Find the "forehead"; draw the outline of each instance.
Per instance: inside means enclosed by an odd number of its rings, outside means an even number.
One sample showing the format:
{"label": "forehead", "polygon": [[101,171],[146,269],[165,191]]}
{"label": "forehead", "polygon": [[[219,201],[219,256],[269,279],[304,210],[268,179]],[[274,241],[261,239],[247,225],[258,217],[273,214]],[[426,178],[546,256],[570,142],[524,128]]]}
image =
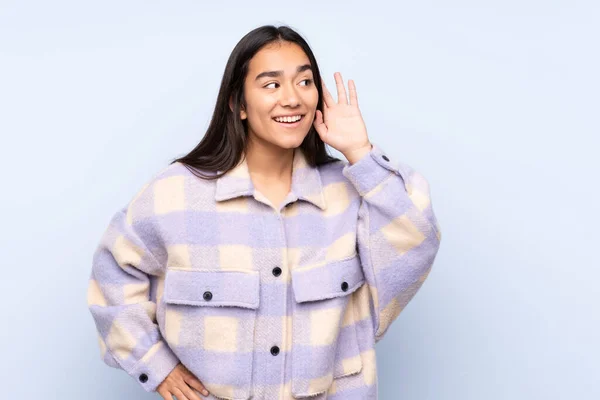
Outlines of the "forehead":
{"label": "forehead", "polygon": [[267,71],[275,71],[279,70],[284,71],[285,74],[290,73],[295,73],[298,66],[306,64],[310,64],[309,59],[300,46],[294,43],[286,42],[276,42],[268,45],[259,50],[251,60],[249,64],[249,70],[248,75],[252,78],[262,72]]}

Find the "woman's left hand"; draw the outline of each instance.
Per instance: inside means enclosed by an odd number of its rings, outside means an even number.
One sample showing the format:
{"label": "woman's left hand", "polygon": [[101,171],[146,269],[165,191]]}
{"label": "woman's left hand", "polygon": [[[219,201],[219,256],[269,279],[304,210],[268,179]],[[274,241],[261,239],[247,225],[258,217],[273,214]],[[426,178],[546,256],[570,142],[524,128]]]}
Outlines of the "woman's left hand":
{"label": "woman's left hand", "polygon": [[315,128],[323,141],[342,153],[351,163],[355,162],[371,150],[372,146],[368,138],[366,127],[359,109],[356,88],[353,80],[349,80],[348,84],[349,92],[349,103],[341,73],[337,72],[334,75],[336,83],[338,98],[337,104],[322,79],[323,95],[323,104],[324,112],[317,110],[314,123]]}

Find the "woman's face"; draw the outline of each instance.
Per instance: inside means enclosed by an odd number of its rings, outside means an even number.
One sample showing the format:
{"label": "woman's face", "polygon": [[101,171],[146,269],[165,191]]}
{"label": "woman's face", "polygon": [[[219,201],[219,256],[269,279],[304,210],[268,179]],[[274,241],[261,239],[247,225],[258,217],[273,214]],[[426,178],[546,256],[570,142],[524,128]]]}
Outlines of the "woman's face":
{"label": "woman's face", "polygon": [[247,119],[249,139],[267,142],[286,149],[299,147],[312,126],[318,101],[318,92],[315,85],[309,60],[301,47],[294,43],[286,42],[277,42],[264,47],[251,59],[244,86],[246,102],[246,107],[241,113],[241,119]]}

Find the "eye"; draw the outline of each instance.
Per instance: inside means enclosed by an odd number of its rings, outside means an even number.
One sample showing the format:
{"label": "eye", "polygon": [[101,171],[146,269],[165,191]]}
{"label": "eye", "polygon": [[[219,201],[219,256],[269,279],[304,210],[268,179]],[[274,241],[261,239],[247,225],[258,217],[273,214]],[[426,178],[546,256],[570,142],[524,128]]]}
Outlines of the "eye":
{"label": "eye", "polygon": [[273,89],[276,87],[268,87],[271,85],[278,85],[278,83],[274,82],[272,82],[264,86],[264,88]]}
{"label": "eye", "polygon": [[312,84],[313,80],[311,79],[305,79],[302,81],[300,82],[306,82],[306,85],[303,86],[310,86],[308,85]]}

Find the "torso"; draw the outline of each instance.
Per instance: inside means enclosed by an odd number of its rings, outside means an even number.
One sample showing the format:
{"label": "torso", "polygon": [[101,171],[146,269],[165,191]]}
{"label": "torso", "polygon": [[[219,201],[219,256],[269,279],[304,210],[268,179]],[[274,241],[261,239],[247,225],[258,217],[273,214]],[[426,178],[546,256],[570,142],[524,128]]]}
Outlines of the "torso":
{"label": "torso", "polygon": [[[343,163],[331,163],[321,167],[317,176],[304,171],[312,180],[293,188],[299,200],[290,208],[281,213],[282,203],[291,199],[291,179],[252,179],[252,185],[243,177],[228,176],[221,182],[234,187],[220,186],[215,181],[199,179],[181,164],[173,164],[137,197],[131,209],[132,225],[141,228],[140,232],[158,232],[153,244],[167,250],[160,253],[164,272],[157,280],[157,303],[156,320],[166,343],[181,362],[209,388],[214,398],[259,399],[377,399],[377,393],[374,345],[374,325],[370,318],[370,295],[357,250],[358,212],[362,198],[342,173]],[[276,357],[270,352],[275,344],[282,352]],[[256,366],[266,366],[273,374],[267,378],[264,369]],[[251,185],[260,199],[251,197]],[[228,198],[215,201],[215,193]],[[267,201],[274,210],[264,206]],[[275,274],[275,266],[282,270]]]}

